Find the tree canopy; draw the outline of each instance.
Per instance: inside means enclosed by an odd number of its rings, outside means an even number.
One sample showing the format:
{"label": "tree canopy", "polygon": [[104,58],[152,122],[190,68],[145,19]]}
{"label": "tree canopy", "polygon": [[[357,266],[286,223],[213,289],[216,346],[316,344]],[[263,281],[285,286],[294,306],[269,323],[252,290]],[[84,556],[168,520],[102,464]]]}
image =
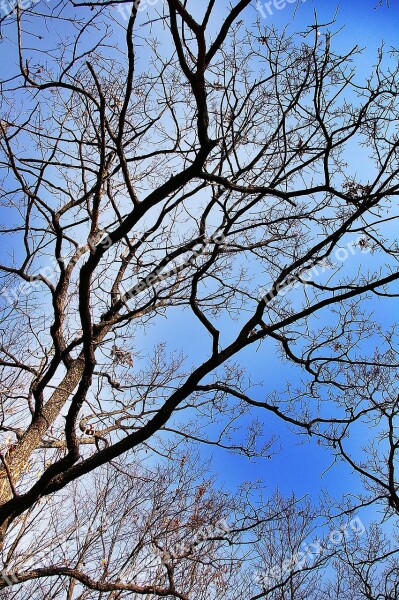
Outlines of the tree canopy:
{"label": "tree canopy", "polygon": [[[0,334],[1,412],[0,521],[4,598],[115,598],[245,599],[398,598],[399,581],[396,530],[399,505],[398,473],[398,350],[394,309],[398,291],[397,198],[399,194],[399,156],[398,53],[381,48],[367,76],[357,74],[363,51],[356,45],[343,48],[337,23],[315,21],[304,31],[292,35],[266,25],[249,0],[198,3],[175,0],[154,3],[144,19],[143,4],[110,1],[20,5],[1,19],[2,43],[10,58],[2,68],[0,117],[1,227],[4,251],[1,266]],[[353,493],[351,479],[342,498],[327,494],[317,507],[307,498],[265,492],[259,482],[246,482],[235,495],[223,490],[201,451],[207,448],[256,460],[274,460],[281,426],[329,457],[333,469],[348,468],[362,489]],[[267,394],[246,365],[258,353],[281,371],[267,381]],[[298,555],[315,532],[328,541],[304,561]],[[384,525],[363,527],[362,509],[383,517]],[[327,535],[338,528],[341,533],[337,546]],[[39,567],[33,558],[42,553],[47,565]]]}

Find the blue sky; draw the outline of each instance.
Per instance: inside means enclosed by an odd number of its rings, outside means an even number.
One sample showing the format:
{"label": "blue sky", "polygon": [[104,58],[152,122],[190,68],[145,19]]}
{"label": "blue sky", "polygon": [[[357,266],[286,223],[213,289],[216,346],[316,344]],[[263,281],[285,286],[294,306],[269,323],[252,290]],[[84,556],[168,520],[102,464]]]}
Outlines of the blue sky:
{"label": "blue sky", "polygon": [[[320,448],[314,439],[305,442],[305,436],[298,437],[289,432],[286,425],[270,414],[258,410],[255,415],[264,422],[266,437],[273,433],[279,434],[282,450],[270,460],[248,461],[220,450],[204,450],[204,455],[213,455],[213,466],[218,472],[221,481],[231,489],[243,481],[261,479],[270,491],[277,485],[283,493],[288,494],[294,490],[298,495],[309,494],[316,503],[321,489],[326,488],[338,497],[345,492],[354,492],[361,489],[359,480],[346,465],[334,465],[332,469],[326,470],[332,464],[332,455],[324,448]],[[330,29],[343,29],[334,42],[336,51],[347,51],[356,45],[364,49],[356,64],[356,72],[359,80],[368,75],[376,61],[377,51],[383,40],[387,51],[397,43],[399,30],[399,0],[391,2],[389,10],[385,5],[375,10],[376,2],[368,0],[349,0],[339,5],[336,22]],[[244,365],[255,381],[264,383],[256,392],[256,399],[263,400],[272,389],[283,389],[287,378],[293,383],[298,381],[298,371],[284,364],[276,357],[275,346],[264,343],[256,353],[252,346],[240,356],[240,364]],[[294,18],[295,6],[288,4],[281,10],[274,10],[273,15],[263,20],[261,15],[261,23],[282,30],[287,27],[289,32],[303,31],[314,22],[315,9],[320,23],[331,21],[338,5],[334,1],[308,0],[299,6]],[[154,340],[164,335],[170,349],[187,345],[187,332],[192,342],[187,350],[190,354],[190,360],[195,361],[196,352],[207,346],[208,341],[204,338],[199,326],[187,315],[179,315],[178,319],[171,316],[160,325],[154,333]],[[388,325],[394,319],[397,308],[395,300],[385,301],[382,306],[376,303],[374,307],[381,322]],[[366,177],[370,168],[362,149],[353,148],[353,156],[349,157],[352,169]],[[356,268],[359,262],[356,257],[350,268]],[[250,10],[246,19],[249,24],[252,20]],[[362,441],[360,434],[354,443]]]}
{"label": "blue sky", "polygon": [[[213,467],[219,472],[220,481],[231,490],[238,484],[249,479],[263,479],[270,492],[277,485],[283,493],[288,494],[294,490],[299,496],[308,493],[316,500],[321,488],[325,487],[333,490],[338,497],[341,492],[352,491],[358,487],[358,476],[352,476],[348,467],[333,468],[323,475],[333,458],[324,448],[319,448],[313,439],[305,444],[300,444],[302,439],[290,433],[286,425],[270,414],[258,410],[255,415],[264,422],[266,438],[273,433],[279,435],[282,450],[270,460],[248,461],[220,450],[203,449],[203,456],[213,456]],[[399,0],[391,0],[389,10],[385,5],[375,10],[376,0],[345,0],[339,8],[334,29],[344,28],[335,40],[336,50],[348,50],[355,45],[366,48],[357,61],[357,72],[360,79],[368,74],[376,60],[377,49],[384,39],[386,50],[397,43],[399,28]],[[157,328],[149,328],[145,335],[146,347],[165,339],[170,353],[175,347],[179,351],[183,346],[191,364],[196,364],[203,356],[202,351],[209,348],[209,340],[198,324],[188,313],[175,310],[170,312],[167,319],[158,321]],[[283,389],[287,378],[293,383],[298,383],[298,371],[280,362],[273,345],[265,342],[256,353],[253,345],[241,355],[240,362],[256,382],[263,382],[256,392],[256,399],[261,400],[274,389]],[[273,14],[264,19],[253,2],[252,9],[248,10],[244,18],[249,25],[258,14],[261,24],[275,27],[282,31],[286,26],[289,32],[303,31],[314,22],[315,9],[320,23],[330,21],[336,12],[337,3],[324,0],[307,0],[297,6],[288,3],[281,11],[273,7]],[[351,160],[356,171],[367,176],[368,166],[363,155],[354,148]],[[389,323],[394,315],[394,303],[385,303],[385,313],[381,314],[382,322]],[[49,29],[43,41],[43,47],[49,46],[56,40]],[[125,44],[120,31],[116,38]],[[144,21],[148,14],[143,13],[140,18]],[[115,11],[115,18],[120,20],[120,16]],[[7,68],[3,61],[2,69]]]}

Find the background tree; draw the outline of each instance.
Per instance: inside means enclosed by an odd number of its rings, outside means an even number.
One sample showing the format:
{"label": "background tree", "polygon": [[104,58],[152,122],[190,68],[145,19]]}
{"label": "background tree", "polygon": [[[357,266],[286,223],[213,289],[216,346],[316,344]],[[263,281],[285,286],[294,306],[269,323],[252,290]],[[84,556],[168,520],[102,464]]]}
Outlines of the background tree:
{"label": "background tree", "polygon": [[[2,541],[9,549],[8,535],[46,498],[57,500],[81,478],[113,477],[110,465],[128,453],[145,451],[174,460],[181,444],[202,442],[253,457],[274,455],[275,436],[264,437],[255,409],[282,419],[302,436],[315,436],[337,459],[345,459],[367,482],[364,496],[328,506],[328,516],[351,515],[356,507],[382,501],[388,518],[399,510],[398,484],[395,469],[397,454],[397,356],[395,330],[369,316],[377,302],[389,306],[397,291],[396,198],[398,194],[398,65],[395,53],[385,68],[383,52],[366,82],[356,77],[357,47],[343,55],[334,51],[334,24],[314,24],[304,36],[291,38],[256,24],[249,28],[244,21],[251,0],[241,0],[224,13],[222,24],[214,0],[201,7],[172,0],[154,8],[154,19],[139,27],[139,2],[132,6],[126,24],[119,25],[113,3],[60,4],[43,12],[42,6],[17,11],[3,23],[3,43],[19,67],[5,66],[1,99],[2,234],[9,249],[2,264],[1,387],[2,468],[0,474]],[[239,362],[241,353],[248,348],[271,348],[301,372],[303,383],[259,401],[254,384]],[[165,317],[185,320],[198,334],[194,353],[190,334],[177,353],[169,352],[161,327]],[[354,455],[349,433],[362,423],[366,436],[377,432],[383,442],[363,456]],[[370,167],[367,181],[358,177],[350,153],[362,147]],[[160,584],[168,595],[176,591],[165,567]],[[198,570],[188,591],[198,598],[202,570]],[[341,249],[352,259],[338,266],[333,259]],[[234,433],[253,414],[246,436]],[[213,586],[212,568],[204,585]],[[76,556],[86,553],[83,539]],[[52,32],[46,39],[43,26]]]}
{"label": "background tree", "polygon": [[[182,455],[180,460],[169,461],[167,467],[152,466],[142,457],[123,464],[104,467],[51,498],[40,502],[11,527],[8,546],[3,549],[4,563],[9,574],[19,581],[19,586],[2,584],[2,598],[13,600],[21,597],[44,598],[78,598],[82,599],[160,597],[187,599],[258,598],[315,600],[322,598],[377,598],[379,593],[389,592],[384,598],[395,598],[397,563],[393,549],[376,524],[364,531],[360,523],[341,529],[338,521],[330,524],[330,530],[320,539],[320,509],[311,506],[309,500],[292,497],[284,499],[278,490],[264,501],[262,488],[246,483],[234,497],[217,488],[209,476],[209,465],[199,463],[198,456]],[[346,531],[341,541],[328,542],[341,531]],[[284,566],[284,561],[293,562],[291,570]],[[37,536],[32,541],[32,530]]]}

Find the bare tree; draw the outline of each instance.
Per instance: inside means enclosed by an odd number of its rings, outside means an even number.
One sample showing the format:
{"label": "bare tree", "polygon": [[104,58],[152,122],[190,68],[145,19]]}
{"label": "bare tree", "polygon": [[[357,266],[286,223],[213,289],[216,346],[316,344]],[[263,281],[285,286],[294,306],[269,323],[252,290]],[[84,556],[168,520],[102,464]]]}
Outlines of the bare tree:
{"label": "bare tree", "polygon": [[[307,499],[285,498],[277,491],[265,502],[261,488],[247,484],[234,497],[217,488],[209,476],[209,465],[200,464],[197,456],[181,455],[180,460],[169,461],[168,465],[151,465],[142,457],[137,461],[108,465],[71,486],[69,492],[59,492],[39,503],[11,526],[8,544],[3,548],[4,562],[9,578],[19,581],[18,587],[2,582],[2,597],[11,600],[21,597],[42,598],[138,598],[142,597],[197,598],[203,600],[228,598],[315,599],[351,589],[345,597],[367,598],[361,590],[377,591],[389,578],[378,577],[376,570],[395,556],[377,526],[370,527],[366,546],[358,535],[359,529],[348,526],[331,530],[335,534],[346,531],[339,543],[328,550],[328,535],[319,540],[320,513]],[[326,583],[326,570],[338,575]],[[32,541],[32,530],[38,535]]]}
{"label": "bare tree", "polygon": [[[166,0],[145,24],[140,21],[139,1],[129,9],[122,3],[60,3],[55,7],[18,9],[2,23],[3,44],[19,68],[9,67],[1,82],[0,134],[4,224],[0,227],[7,249],[2,265],[1,386],[2,466],[0,476],[2,540],[45,499],[59,495],[131,451],[172,458],[178,446],[190,440],[250,456],[273,456],[275,437],[264,438],[255,410],[283,420],[302,436],[315,436],[336,459],[343,458],[367,483],[360,505],[382,502],[390,516],[399,510],[397,459],[397,356],[395,331],[369,316],[376,303],[391,303],[396,294],[398,245],[395,239],[395,201],[398,195],[398,75],[397,54],[385,68],[383,51],[366,82],[356,76],[357,46],[343,55],[334,51],[334,24],[315,23],[304,36],[290,38],[257,24],[244,25],[251,12],[250,0],[240,0],[220,17],[213,0],[203,6]],[[244,349],[260,347],[280,353],[304,378],[299,390],[290,385],[261,401],[239,358]],[[366,451],[366,458],[352,455],[346,444],[352,428],[362,424],[368,436],[373,425],[383,443]],[[190,330],[179,351],[170,352],[160,329],[165,319],[183,319]],[[352,151],[361,149],[368,164],[367,179],[356,174],[357,162],[350,164]],[[136,592],[179,597],[170,578],[156,591]],[[238,442],[234,430],[252,414],[253,422]],[[347,497],[334,515],[351,514],[356,507]],[[92,582],[64,569],[62,573],[91,588]],[[193,354],[191,331],[200,331]],[[85,554],[84,542],[75,552]]]}

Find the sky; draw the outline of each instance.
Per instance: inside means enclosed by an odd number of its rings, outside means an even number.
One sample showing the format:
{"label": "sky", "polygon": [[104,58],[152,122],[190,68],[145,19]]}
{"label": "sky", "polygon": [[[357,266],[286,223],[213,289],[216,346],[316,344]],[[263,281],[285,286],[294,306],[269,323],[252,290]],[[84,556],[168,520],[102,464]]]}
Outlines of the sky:
{"label": "sky", "polygon": [[[357,475],[353,476],[349,468],[343,465],[329,469],[333,459],[325,448],[318,447],[315,440],[308,440],[306,436],[299,437],[287,431],[287,425],[271,414],[264,414],[259,410],[253,414],[264,421],[266,435],[277,433],[280,439],[275,448],[281,447],[281,451],[270,460],[265,459],[252,461],[233,455],[227,456],[224,450],[205,449],[203,454],[213,456],[213,466],[218,472],[220,481],[231,490],[244,481],[262,479],[270,491],[277,486],[284,494],[289,494],[294,490],[298,495],[309,494],[315,502],[322,488],[332,489],[338,498],[341,493],[361,489]],[[349,0],[338,5],[334,2],[323,0],[308,0],[297,5],[286,3],[285,8],[278,10],[272,4],[273,15],[264,9],[265,19],[254,3],[252,13],[248,9],[248,25],[253,21],[252,15],[259,15],[262,24],[274,27],[281,31],[286,27],[290,33],[304,30],[314,22],[315,10],[319,23],[327,23],[336,15],[334,30],[342,29],[341,34],[335,38],[335,50],[344,52],[356,45],[365,48],[356,65],[357,75],[360,79],[369,74],[372,66],[376,61],[377,51],[383,40],[387,50],[397,44],[399,29],[399,0],[391,2],[389,10],[385,5],[375,10],[376,2],[368,0]],[[240,355],[240,361],[255,382],[263,382],[256,392],[256,400],[264,400],[273,389],[283,389],[288,378],[293,384],[298,381],[298,371],[282,363],[276,356],[275,347],[264,343],[256,352],[252,346]],[[204,339],[199,326],[187,315],[179,315],[178,320],[171,315],[159,325],[155,332],[147,331],[146,336],[154,336],[154,340],[164,337],[168,342],[168,349],[179,348],[186,343],[188,331],[191,340],[195,340],[190,350],[190,359],[195,363],[196,354],[207,347],[208,340]],[[351,165],[360,175],[366,176],[370,167],[361,152],[354,148],[354,154],[350,157]],[[389,323],[395,314],[395,300],[384,304],[386,312],[380,315],[383,322]],[[357,257],[352,263],[351,268],[357,268],[359,262]]]}
{"label": "sky", "polygon": [[[326,472],[332,461],[332,457],[325,448],[320,448],[313,439],[300,444],[305,436],[298,437],[287,431],[287,426],[272,415],[267,415],[265,419],[266,431],[277,432],[280,436],[282,451],[270,460],[255,461],[250,463],[237,457],[226,458],[221,452],[214,453],[214,466],[230,488],[244,480],[260,478],[264,480],[267,489],[271,490],[276,486],[285,494],[289,494],[294,490],[299,496],[307,494],[317,503],[320,491],[326,488],[337,497],[346,492],[354,492],[361,489],[359,480],[346,465],[336,465]],[[385,5],[375,10],[376,1],[370,0],[346,0],[339,4],[330,0],[307,0],[299,5],[286,3],[285,8],[278,10],[272,6],[273,14],[269,14],[262,1],[263,16],[258,9],[261,23],[281,31],[286,28],[289,33],[303,31],[314,22],[315,11],[319,23],[329,22],[336,15],[335,31],[342,27],[341,34],[334,39],[335,49],[342,52],[356,45],[365,49],[355,65],[358,78],[366,77],[376,61],[377,51],[383,40],[386,50],[397,45],[399,38],[399,0],[392,0],[389,10]],[[270,387],[284,387],[283,382],[287,378],[294,384],[298,375],[297,369],[289,369],[276,358],[272,349],[268,352],[264,344],[255,354],[252,349],[240,361],[246,365],[255,381],[263,380],[264,384],[258,394],[260,399],[268,393]],[[366,176],[370,167],[356,148],[349,160],[360,175]],[[380,313],[381,320],[387,324],[398,314],[396,301],[384,303],[385,312]],[[357,443],[362,442],[360,435]]]}
{"label": "sky", "polygon": [[[262,479],[268,491],[278,487],[286,495],[294,491],[299,496],[307,494],[317,503],[321,490],[326,488],[338,498],[344,493],[355,493],[362,488],[357,475],[353,475],[348,466],[335,464],[330,470],[333,458],[326,449],[318,447],[316,440],[292,434],[284,423],[274,416],[258,410],[255,414],[264,424],[266,435],[275,433],[280,437],[275,448],[281,447],[281,451],[270,460],[249,460],[233,455],[227,456],[223,450],[203,449],[204,454],[213,457],[213,467],[218,471],[219,481],[231,490],[244,481]],[[385,5],[375,10],[376,2],[371,0],[347,0],[339,5],[333,1],[319,0],[309,0],[299,4],[295,13],[295,5],[287,3],[281,11],[274,8],[271,16],[265,8],[266,19],[259,11],[261,23],[281,31],[285,28],[291,33],[306,30],[307,26],[313,24],[316,11],[319,24],[329,22],[336,15],[334,30],[343,29],[335,39],[335,50],[344,52],[356,45],[364,49],[356,64],[356,74],[361,79],[368,75],[376,61],[377,51],[383,40],[386,50],[397,45],[399,34],[399,0],[391,1],[389,10]],[[240,362],[255,381],[264,383],[256,390],[256,400],[265,400],[268,393],[274,389],[283,389],[287,378],[294,384],[298,381],[298,370],[290,368],[277,358],[274,347],[263,344],[256,353],[252,346],[240,356]],[[201,349],[201,332],[187,316],[187,321],[180,315],[179,321],[171,318],[164,322],[163,327],[169,348],[176,342],[176,347],[185,341],[189,330],[191,339],[195,339],[195,349]],[[348,157],[355,171],[366,178],[370,167],[361,150],[353,147],[353,156]],[[383,312],[376,304],[376,309],[382,322],[388,325],[397,314],[397,301],[384,302]],[[353,440],[353,444],[363,442],[360,432]],[[352,269],[359,265],[357,258],[352,264]],[[156,337],[163,335],[157,328]],[[367,518],[374,518],[376,514],[370,513]],[[195,359],[194,347],[190,357]],[[248,23],[253,19],[249,15]],[[254,5],[253,15],[257,10]]]}
{"label": "sky", "polygon": [[[276,434],[280,437],[275,448],[281,447],[281,451],[269,460],[265,459],[252,461],[232,455],[226,455],[226,451],[204,448],[202,452],[204,457],[212,457],[212,465],[219,475],[219,482],[231,490],[244,481],[262,479],[270,492],[277,486],[285,494],[290,494],[293,490],[300,496],[308,493],[316,502],[322,487],[332,489],[337,496],[346,491],[360,489],[357,477],[351,475],[349,468],[342,466],[328,470],[333,458],[324,448],[320,449],[313,439],[301,445],[301,438],[289,432],[287,425],[269,413],[265,415],[259,410],[255,415],[263,421],[266,435]],[[336,15],[335,31],[342,27],[341,34],[335,38],[335,46],[338,51],[345,51],[356,45],[365,49],[358,59],[357,74],[359,78],[366,77],[376,60],[377,50],[383,39],[387,50],[398,43],[399,27],[399,0],[391,0],[389,10],[385,4],[376,10],[377,0],[345,0],[339,7],[334,1],[320,0],[308,0],[295,4],[278,0],[270,5],[271,15],[264,2],[259,0],[260,7],[254,2],[244,17],[250,25],[257,16],[264,26],[274,26],[279,32],[286,28],[288,32],[303,31],[314,22],[315,12],[319,23],[329,22]],[[203,334],[198,324],[186,314],[171,310],[168,318],[158,323],[156,330],[150,327],[146,333],[146,346],[164,339],[167,343],[169,352],[185,346],[189,354],[191,363],[195,364],[203,356],[202,351],[209,346],[209,341]],[[293,383],[298,383],[298,371],[282,363],[276,355],[275,346],[264,344],[255,352],[253,345],[240,356],[240,362],[252,376],[253,380],[261,383],[256,392],[256,399],[262,400],[274,389],[283,389],[287,378]],[[357,172],[366,176],[369,168],[361,153],[354,148],[351,160]],[[391,320],[395,310],[393,302],[382,316],[382,320],[387,323]],[[45,47],[56,40],[49,29],[43,42]],[[142,13],[140,17],[144,23],[155,6]],[[124,44],[121,32],[116,32],[117,40]],[[115,19],[123,23],[122,16],[115,11]],[[8,71],[3,55],[2,70]],[[216,7],[221,7],[224,2],[219,2]]]}

